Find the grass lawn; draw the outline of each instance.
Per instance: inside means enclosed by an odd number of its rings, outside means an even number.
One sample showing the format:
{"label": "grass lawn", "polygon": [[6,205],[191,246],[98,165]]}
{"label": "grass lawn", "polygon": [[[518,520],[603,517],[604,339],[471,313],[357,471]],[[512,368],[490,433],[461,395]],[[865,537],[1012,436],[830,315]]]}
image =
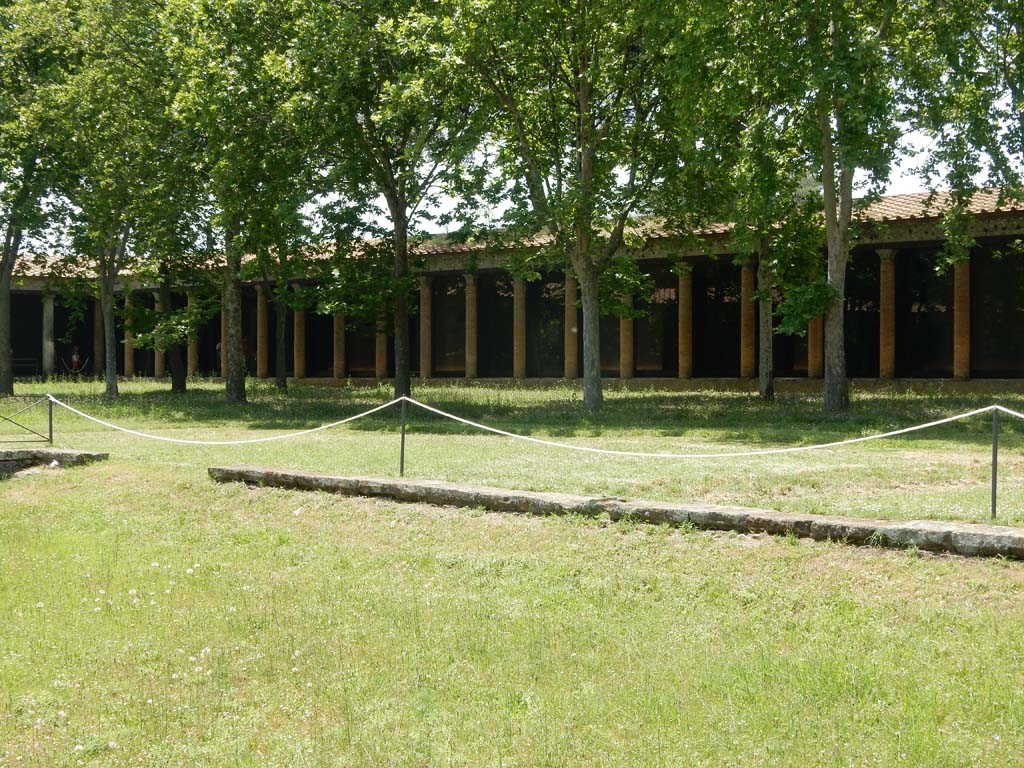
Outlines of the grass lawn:
{"label": "grass lawn", "polygon": [[[965,765],[1016,765],[1024,746],[1024,564],[562,518],[527,518],[211,483],[204,472],[209,464],[253,463],[342,473],[395,474],[397,467],[397,413],[304,438],[246,447],[186,447],[118,435],[57,411],[58,445],[111,451],[109,462],[67,470],[36,469],[0,482],[0,766],[300,766]],[[987,517],[990,423],[985,417],[903,439],[795,456],[701,462],[613,459],[515,443],[412,412],[407,475],[513,487],[647,498],[740,503],[785,510],[880,517],[983,520]],[[746,395],[612,392],[600,416],[584,416],[573,390],[425,389],[417,395],[454,412],[511,430],[595,446],[657,451],[807,444],[904,426],[990,403],[991,397],[895,395],[858,397],[848,418],[826,419],[814,399],[788,398],[767,406]],[[227,439],[316,426],[390,399],[385,389],[295,389],[287,398],[258,386],[244,409],[228,409],[213,384],[176,399],[147,383],[130,383],[118,403],[103,402],[97,385],[53,382],[46,388],[84,410],[132,427],[180,437]],[[1002,522],[1024,522],[1024,426],[1004,417],[1000,464]],[[998,400],[1023,411],[1024,397]]]}

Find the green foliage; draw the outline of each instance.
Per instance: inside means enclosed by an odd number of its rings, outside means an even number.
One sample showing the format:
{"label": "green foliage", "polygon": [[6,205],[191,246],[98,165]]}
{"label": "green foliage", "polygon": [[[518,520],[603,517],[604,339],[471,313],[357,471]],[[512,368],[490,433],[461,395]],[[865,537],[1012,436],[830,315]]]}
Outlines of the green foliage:
{"label": "green foliage", "polygon": [[654,290],[654,282],[650,275],[643,273],[636,259],[623,255],[614,256],[599,278],[600,301],[602,313],[622,318],[634,318],[644,316],[644,310],[635,306],[636,302],[627,303],[623,300],[625,296],[643,297],[649,295]]}
{"label": "green foliage", "polygon": [[783,299],[777,306],[776,311],[780,321],[775,328],[777,333],[801,336],[806,334],[809,320],[822,315],[830,302],[838,297],[837,291],[822,279],[793,283],[787,289]]}
{"label": "green foliage", "polygon": [[125,314],[130,320],[133,333],[135,347],[142,349],[166,350],[174,346],[187,344],[198,328],[202,327],[220,311],[220,295],[215,291],[209,289],[205,291],[195,290],[193,304],[163,312],[159,312],[138,302],[133,302]]}

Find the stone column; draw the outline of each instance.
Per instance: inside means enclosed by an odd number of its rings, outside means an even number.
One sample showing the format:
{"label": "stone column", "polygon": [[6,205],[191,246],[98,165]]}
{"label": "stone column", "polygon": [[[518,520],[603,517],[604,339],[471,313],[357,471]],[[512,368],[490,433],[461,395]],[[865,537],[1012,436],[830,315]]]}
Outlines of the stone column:
{"label": "stone column", "polygon": [[420,319],[419,330],[420,348],[419,352],[420,358],[420,375],[422,379],[432,378],[432,277],[422,275],[419,279],[419,309]]}
{"label": "stone column", "polygon": [[227,374],[227,326],[226,315],[223,309],[223,301],[220,316],[220,358],[219,365],[221,377],[226,378]]}
{"label": "stone column", "polygon": [[809,321],[807,339],[807,369],[809,378],[822,378],[824,373],[823,336],[823,316],[817,316]]}
{"label": "stone column", "polygon": [[54,305],[55,301],[53,293],[47,291],[42,294],[42,375],[47,378],[53,375],[55,363],[54,318]]}
{"label": "stone column", "polygon": [[891,379],[895,377],[895,280],[894,249],[878,249],[880,269],[879,274],[880,283],[879,310],[879,377],[883,379]]}
{"label": "stone column", "polygon": [[525,280],[515,277],[514,282],[513,308],[514,312],[513,322],[514,326],[513,347],[513,378],[522,379],[526,377],[526,285]]}
{"label": "stone column", "polygon": [[[166,353],[164,350],[154,349],[154,378],[163,378],[166,373]],[[158,292],[154,292],[155,310],[158,314],[162,314],[166,308],[161,300]]]}
{"label": "stone column", "polygon": [[269,302],[266,285],[257,285],[257,305],[256,376],[262,379],[270,378],[269,351]]}
{"label": "stone column", "polygon": [[293,311],[293,378],[302,379],[306,378],[306,333],[307,313],[306,309],[298,309]]}
{"label": "stone column", "polygon": [[105,361],[105,332],[100,298],[95,298],[93,304],[93,370],[96,376],[102,375],[104,371]]}
{"label": "stone column", "polygon": [[[187,375],[191,377],[196,376],[199,372],[199,349],[198,334],[196,330],[193,330],[188,339],[187,356]],[[187,294],[188,309],[192,309],[196,303],[196,299],[194,293],[190,291]]]}
{"label": "stone column", "polygon": [[347,379],[346,342],[345,316],[340,313],[336,313],[333,317],[333,327],[332,331],[333,345],[333,377],[337,379]]}
{"label": "stone column", "polygon": [[[634,377],[635,371],[634,336],[634,319],[630,317],[621,317],[619,324],[619,352],[620,362],[619,366],[620,378],[628,379]],[[622,297],[622,302],[632,308],[633,304],[633,296],[628,294]]]}
{"label": "stone column", "polygon": [[688,379],[693,377],[693,312],[692,289],[692,273],[688,270],[678,275],[678,377]]}
{"label": "stone column", "polygon": [[756,335],[757,331],[756,312],[756,305],[754,301],[754,296],[756,281],[756,269],[753,259],[749,259],[741,266],[741,287],[740,302],[741,306],[740,341],[740,378],[753,378],[756,374]]}
{"label": "stone column", "polygon": [[566,274],[564,286],[564,378],[569,379],[575,379],[579,377],[578,356],[578,310],[577,306],[578,294],[578,285],[576,280],[572,275]]}
{"label": "stone column", "polygon": [[132,329],[130,312],[132,304],[132,296],[130,290],[126,290],[124,298],[125,315],[124,328],[124,377],[129,378],[134,377],[135,373],[134,344],[134,335]]}
{"label": "stone column", "polygon": [[465,375],[467,379],[478,379],[478,320],[477,275],[468,272],[465,276]]}
{"label": "stone column", "polygon": [[383,380],[387,378],[388,370],[387,337],[386,322],[383,320],[379,320],[376,327],[375,344],[375,376],[378,381]]}
{"label": "stone column", "polygon": [[956,379],[970,379],[970,363],[971,349],[970,306],[971,302],[970,283],[970,263],[968,259],[954,264],[954,315],[953,320],[954,334],[953,374]]}

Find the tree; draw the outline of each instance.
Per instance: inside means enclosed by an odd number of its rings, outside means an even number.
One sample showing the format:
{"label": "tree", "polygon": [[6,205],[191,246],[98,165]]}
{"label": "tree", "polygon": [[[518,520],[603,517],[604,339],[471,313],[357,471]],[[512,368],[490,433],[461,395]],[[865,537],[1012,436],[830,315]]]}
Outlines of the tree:
{"label": "tree", "polygon": [[383,198],[392,258],[392,299],[395,347],[395,396],[410,394],[411,348],[409,337],[409,298],[412,284],[410,268],[411,240],[419,223],[430,220],[440,192],[469,175],[465,164],[477,147],[485,113],[469,95],[460,66],[444,53],[450,48],[451,20],[440,6],[419,0],[373,0],[353,5],[306,2],[298,54],[302,58],[309,101],[315,103],[319,164],[338,203],[373,214],[376,201]]}
{"label": "tree", "polygon": [[780,69],[780,62],[773,54],[773,46],[783,30],[770,25],[787,23],[783,16],[769,17],[758,4],[739,2],[734,5],[728,30],[716,59],[719,84],[708,97],[705,126],[723,158],[724,172],[714,182],[722,187],[721,219],[733,224],[732,237],[739,261],[755,260],[757,268],[758,340],[758,391],[763,400],[774,398],[774,363],[773,346],[777,302],[783,319],[781,331],[804,334],[808,321],[824,312],[832,292],[820,279],[819,253],[822,246],[820,189],[809,180],[797,119],[799,112],[790,106],[802,96],[800,78]]}
{"label": "tree", "polygon": [[[596,410],[602,403],[599,324],[601,278],[626,244],[636,217],[651,211],[654,189],[687,165],[698,145],[693,134],[668,128],[667,121],[673,113],[667,93],[691,92],[706,74],[699,54],[705,29],[692,17],[690,25],[663,20],[669,11],[659,4],[625,2],[621,0],[460,0],[451,22],[459,32],[458,57],[472,69],[482,95],[489,99],[499,116],[491,125],[496,143],[497,188],[510,206],[505,226],[528,237],[544,232],[579,280],[583,312],[583,370],[585,407]],[[674,84],[666,79],[671,70]]]}
{"label": "tree", "polygon": [[966,259],[974,242],[968,228],[970,201],[981,186],[997,187],[1004,196],[1022,197],[1024,162],[1024,9],[1019,3],[1002,0],[923,0],[915,6],[913,34],[907,36],[907,66],[912,70],[914,87],[909,118],[931,139],[931,146],[920,173],[933,191],[944,184],[949,186],[949,205],[942,215],[946,236],[945,263],[953,263]]}
{"label": "tree", "polygon": [[15,268],[28,235],[42,226],[43,216],[40,203],[53,178],[54,167],[49,119],[49,99],[52,88],[63,80],[73,63],[66,42],[72,31],[72,16],[67,3],[36,0],[6,0],[0,3],[0,228],[3,238],[0,260],[0,395],[13,393],[11,287]]}
{"label": "tree", "polygon": [[800,4],[780,5],[767,0],[756,2],[746,11],[764,20],[763,31],[779,78],[787,78],[786,99],[774,105],[791,120],[799,134],[799,149],[808,162],[808,169],[821,181],[826,242],[826,280],[831,292],[825,313],[825,368],[824,405],[827,412],[844,411],[849,404],[844,335],[845,281],[851,245],[855,187],[862,186],[868,192],[865,201],[883,188],[898,150],[909,90],[909,73],[903,58],[908,5],[889,0],[812,0]]}
{"label": "tree", "polygon": [[223,286],[222,311],[225,317],[227,370],[225,389],[228,402],[244,402],[246,370],[242,329],[242,286],[244,257],[267,246],[261,217],[291,194],[297,149],[290,126],[297,93],[293,76],[295,21],[293,4],[268,0],[228,0],[213,5],[202,0],[169,0],[167,17],[173,41],[169,54],[182,84],[174,105],[174,114],[183,126],[191,126],[202,135],[200,166],[206,176],[208,196],[214,206],[218,245],[222,248]]}
{"label": "tree", "polygon": [[79,66],[56,90],[54,121],[61,131],[60,149],[61,177],[56,190],[67,202],[69,249],[64,266],[87,264],[96,270],[104,329],[106,396],[118,395],[115,290],[125,271],[139,262],[139,233],[143,225],[172,202],[166,194],[168,178],[160,179],[155,172],[162,166],[153,160],[165,149],[160,143],[168,134],[168,109],[173,96],[163,59],[164,49],[160,19],[152,4],[138,0],[118,0],[114,2],[82,1],[76,9],[77,26],[71,39]]}

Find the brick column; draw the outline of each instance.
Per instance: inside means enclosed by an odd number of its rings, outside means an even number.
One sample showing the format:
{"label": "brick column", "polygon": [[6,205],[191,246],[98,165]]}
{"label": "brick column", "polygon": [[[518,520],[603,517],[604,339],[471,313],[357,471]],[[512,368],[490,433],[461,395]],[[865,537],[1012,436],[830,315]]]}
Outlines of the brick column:
{"label": "brick column", "polygon": [[879,272],[880,288],[879,305],[880,309],[879,316],[880,327],[879,332],[879,377],[883,379],[891,379],[895,377],[895,271],[894,258],[896,251],[892,249],[878,249],[880,263]]}
{"label": "brick column", "polygon": [[823,336],[823,316],[817,316],[809,321],[807,339],[807,369],[809,378],[822,378],[824,373]]}
{"label": "brick column", "polygon": [[[196,329],[190,333],[188,340],[187,355],[187,375],[191,377],[197,375],[199,371],[199,345]],[[193,292],[188,292],[187,297],[188,308],[192,309],[196,302],[195,296]]]}
{"label": "brick column", "polygon": [[333,377],[337,379],[342,379],[347,378],[346,343],[345,315],[337,312],[333,317]]}
{"label": "brick column", "polygon": [[[154,378],[163,378],[166,373],[166,351],[154,348]],[[161,299],[158,292],[154,292],[155,306],[155,310],[158,315],[163,314],[166,308]]]}
{"label": "brick column", "polygon": [[375,376],[377,380],[383,380],[387,378],[388,370],[387,339],[386,322],[383,320],[379,320],[376,327],[375,344]]}
{"label": "brick column", "polygon": [[306,330],[307,312],[303,309],[293,311],[293,377],[296,379],[302,379],[306,378]]}
{"label": "brick column", "polygon": [[[634,336],[634,319],[630,317],[621,317],[619,323],[619,355],[620,359],[619,366],[620,378],[633,378],[635,373]],[[628,294],[622,297],[623,304],[633,307],[633,296]]]}
{"label": "brick column", "polygon": [[419,298],[420,304],[419,308],[420,320],[419,328],[420,348],[420,375],[422,379],[432,378],[432,277],[422,275],[419,279]]}
{"label": "brick column", "polygon": [[740,378],[753,378],[756,374],[756,334],[757,330],[756,315],[756,305],[754,301],[754,296],[756,281],[756,269],[753,259],[748,259],[741,267],[741,291],[740,302],[741,306],[740,339]]}
{"label": "brick column", "polygon": [[134,346],[133,340],[134,336],[132,328],[130,313],[132,302],[132,297],[131,292],[126,290],[124,298],[125,315],[124,328],[124,377],[129,378],[134,377],[135,373]]}
{"label": "brick column", "polygon": [[970,263],[968,259],[954,264],[954,315],[953,320],[954,334],[953,374],[956,379],[970,379],[970,358],[971,354],[970,323],[970,305],[971,301],[970,284]]}
{"label": "brick column", "polygon": [[467,379],[478,379],[478,320],[477,275],[468,272],[465,276],[465,375]]}
{"label": "brick column", "polygon": [[54,326],[54,305],[55,301],[53,293],[47,291],[42,294],[42,344],[41,348],[42,360],[42,375],[47,378],[54,373],[55,357]]}
{"label": "brick column", "polygon": [[678,276],[678,377],[688,379],[693,377],[693,314],[692,291],[692,273],[687,270]]}
{"label": "brick column", "polygon": [[257,285],[256,352],[256,374],[257,378],[265,379],[270,377],[269,352],[269,329],[268,325],[269,315],[269,302],[266,285]]}
{"label": "brick column", "polygon": [[105,367],[105,332],[102,311],[101,301],[97,298],[93,303],[94,314],[93,315],[93,370],[95,375],[99,376],[103,374]]}
{"label": "brick column", "polygon": [[526,287],[525,280],[515,277],[513,304],[514,311],[513,362],[513,378],[522,379],[526,377]]}
{"label": "brick column", "polygon": [[565,379],[575,379],[579,377],[578,356],[578,310],[577,306],[578,294],[578,287],[576,279],[571,275],[567,274],[565,278],[564,291],[564,375]]}
{"label": "brick column", "polygon": [[223,309],[223,301],[222,303],[220,317],[220,362],[219,360],[220,376],[225,379],[227,375],[227,327],[226,314]]}

